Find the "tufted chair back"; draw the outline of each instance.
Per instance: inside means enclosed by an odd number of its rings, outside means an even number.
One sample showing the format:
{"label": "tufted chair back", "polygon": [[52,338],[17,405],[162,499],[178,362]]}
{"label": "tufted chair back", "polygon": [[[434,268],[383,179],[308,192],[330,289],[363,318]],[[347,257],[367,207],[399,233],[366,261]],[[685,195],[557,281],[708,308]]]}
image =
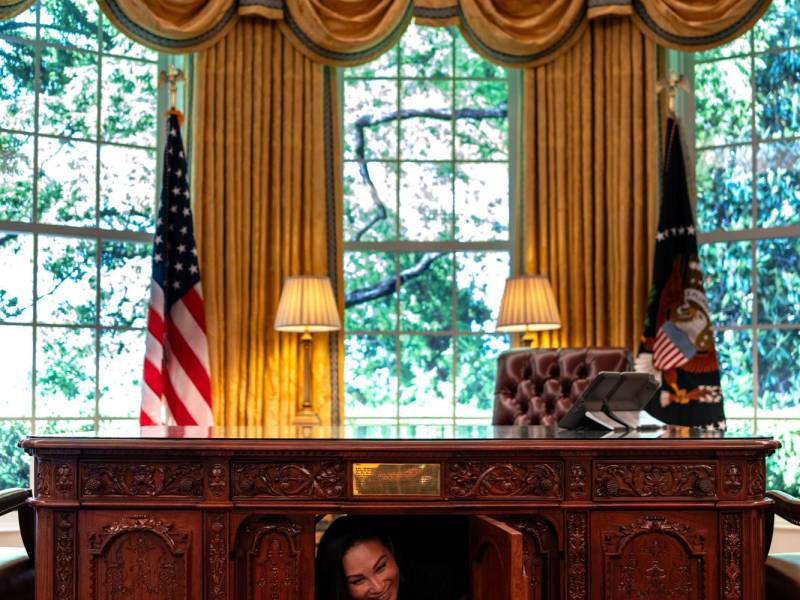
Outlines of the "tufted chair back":
{"label": "tufted chair back", "polygon": [[629,350],[622,348],[544,349],[517,349],[503,352],[498,358],[494,403],[493,425],[555,425],[568,411],[575,401],[600,371],[632,371],[632,356]]}

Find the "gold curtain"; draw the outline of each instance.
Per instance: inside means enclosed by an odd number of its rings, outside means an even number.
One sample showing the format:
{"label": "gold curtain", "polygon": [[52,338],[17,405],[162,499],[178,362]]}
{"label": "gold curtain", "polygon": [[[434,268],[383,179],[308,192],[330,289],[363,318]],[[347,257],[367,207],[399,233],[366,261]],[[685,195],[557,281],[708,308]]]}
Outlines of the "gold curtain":
{"label": "gold curtain", "polygon": [[[193,193],[201,269],[206,297],[215,421],[219,425],[256,425],[289,424],[294,413],[302,385],[298,334],[278,334],[272,327],[284,277],[299,274],[330,274],[343,307],[342,287],[336,276],[341,273],[341,184],[338,166],[339,146],[337,94],[334,71],[308,59],[291,45],[275,22],[242,18],[222,41],[196,56],[193,129]],[[342,370],[341,335],[314,334],[312,399],[323,422],[338,418],[341,394],[337,390]]]}
{"label": "gold curtain", "polygon": [[[693,50],[720,45],[740,35],[751,26],[769,6],[769,0],[263,0],[98,0],[102,9],[119,28],[132,38],[165,52],[186,52],[208,47],[224,37],[241,17],[251,16],[280,21],[285,35],[298,49],[321,63],[343,65],[364,62],[389,48],[402,32],[413,12],[420,22],[431,25],[459,25],[470,44],[487,58],[507,66],[532,67],[552,60],[573,46],[591,20],[612,15],[628,18],[644,33],[662,45],[678,49]],[[5,6],[17,6],[17,0],[0,0],[0,18]]]}
{"label": "gold curtain", "polygon": [[610,18],[592,23],[589,30],[570,51],[549,64],[524,72],[524,145],[523,267],[526,272],[546,274],[550,278],[561,311],[562,329],[551,334],[541,334],[539,344],[557,346],[622,346],[635,349],[641,334],[652,267],[658,199],[658,141],[656,105],[656,46],[626,19]]}

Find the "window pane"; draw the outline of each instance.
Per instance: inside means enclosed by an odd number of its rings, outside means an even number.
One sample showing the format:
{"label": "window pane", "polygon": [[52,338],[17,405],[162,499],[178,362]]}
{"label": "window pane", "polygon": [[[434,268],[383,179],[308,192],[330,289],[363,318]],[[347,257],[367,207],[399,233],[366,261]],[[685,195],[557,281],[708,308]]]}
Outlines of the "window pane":
{"label": "window pane", "polygon": [[43,435],[66,434],[79,435],[83,434],[84,437],[91,437],[95,429],[93,420],[77,419],[60,419],[56,420],[36,420],[36,431],[37,435]]}
{"label": "window pane", "polygon": [[760,227],[772,227],[796,224],[800,223],[800,142],[761,144],[758,150],[758,218]]}
{"label": "window pane", "polygon": [[372,125],[373,122],[393,113],[397,108],[397,82],[392,80],[349,80],[344,83],[345,104],[344,121],[346,127],[345,144],[345,159],[352,160],[358,158],[379,158],[383,159],[394,158],[397,152],[397,123],[394,118]]}
{"label": "window pane", "polygon": [[37,383],[36,391],[37,415],[44,417],[92,417],[95,411],[95,337],[93,329],[76,329],[60,327],[39,327],[37,331]]}
{"label": "window pane", "polygon": [[456,376],[457,406],[457,418],[481,418],[485,424],[491,423],[494,397],[494,388],[497,365],[497,355],[510,347],[507,336],[478,335],[474,336],[462,336],[457,339],[457,369]]}
{"label": "window pane", "polygon": [[71,324],[87,324],[96,322],[96,241],[89,239],[76,239],[39,236],[39,263],[37,289],[38,295],[38,318],[41,322]]}
{"label": "window pane", "polygon": [[45,40],[67,45],[75,46],[87,49],[97,49],[97,38],[99,9],[97,3],[92,0],[40,0],[41,5],[40,20],[40,37]]}
{"label": "window pane", "polygon": [[703,244],[700,248],[700,259],[706,273],[704,284],[711,311],[712,324],[716,326],[731,325],[741,325],[751,323],[752,319],[751,259],[750,242],[737,242],[733,243],[725,243]]}
{"label": "window pane", "polygon": [[796,0],[773,0],[769,9],[754,27],[755,47],[756,51],[766,51],[800,45],[800,21],[797,9]]}
{"label": "window pane", "polygon": [[0,489],[17,488],[25,488],[30,487],[30,464],[26,452],[17,446],[18,442],[30,433],[30,424],[26,421],[14,421],[0,420],[0,456],[4,456],[4,460],[0,461]]}
{"label": "window pane", "polygon": [[28,417],[32,416],[31,376],[33,355],[32,351],[33,335],[32,326],[18,326],[0,325],[0,375],[0,379],[3,383],[3,389],[0,395],[0,418],[17,417]]}
{"label": "window pane", "polygon": [[401,417],[452,417],[454,409],[453,404],[452,361],[452,339],[448,336],[411,336],[405,335],[400,338],[401,349],[400,354],[401,365],[400,412]]}
{"label": "window pane", "polygon": [[456,155],[458,159],[491,160],[506,160],[508,156],[508,122],[507,118],[508,84],[507,80],[497,81],[470,81],[459,80],[455,81],[457,117],[456,126]]}
{"label": "window pane", "polygon": [[145,347],[145,330],[137,331],[102,331],[100,342],[99,391],[99,414],[104,417],[138,417],[141,399],[141,385]]}
{"label": "window pane", "polygon": [[400,74],[404,77],[411,77],[427,79],[434,78],[446,78],[452,76],[452,33],[448,28],[425,27],[410,27],[400,41],[400,49],[402,65]]}
{"label": "window pane", "polygon": [[0,231],[0,271],[3,275],[0,279],[0,322],[31,322],[33,315],[32,309],[33,301],[33,235]]}
{"label": "window pane", "polygon": [[156,146],[156,101],[157,97],[155,88],[158,75],[158,69],[156,64],[119,59],[103,58],[103,136],[106,141],[147,146]]}
{"label": "window pane", "polygon": [[144,231],[152,231],[156,204],[155,173],[156,159],[154,150],[129,148],[102,144],[100,158],[101,162],[100,189],[100,226],[113,229]]}
{"label": "window pane", "polygon": [[755,60],[756,114],[757,128],[760,137],[765,138],[796,135],[800,126],[800,82],[797,75],[800,62],[800,51],[787,52],[757,56]]}
{"label": "window pane", "polygon": [[387,253],[345,252],[344,257],[344,273],[346,304],[345,319],[345,328],[349,331],[363,331],[367,330],[380,331],[394,330],[396,326],[396,276],[394,255]]}
{"label": "window pane", "polygon": [[464,252],[458,254],[456,259],[457,307],[457,326],[459,331],[488,332],[495,330],[504,285],[499,285],[510,275],[510,257],[508,252]]}
{"label": "window pane", "polygon": [[344,236],[347,241],[370,241],[395,239],[396,235],[397,169],[395,163],[377,162],[366,162],[361,164],[354,162],[345,162],[343,179],[345,204],[344,225]]}
{"label": "window pane", "polygon": [[391,336],[363,336],[347,335],[345,339],[345,410],[347,417],[394,417],[396,413],[396,398],[397,380],[395,372],[395,338]]}
{"label": "window pane", "polygon": [[103,38],[103,46],[104,52],[130,58],[139,58],[156,62],[159,56],[155,51],[135,42],[119,31],[107,18],[103,18],[102,22]]}
{"label": "window pane", "polygon": [[[0,63],[0,128],[33,131],[35,110],[34,48],[28,45],[0,39],[0,56],[4,56]],[[7,21],[2,25],[10,25]]]}
{"label": "window pane", "polygon": [[137,413],[136,419],[109,419],[100,420],[98,426],[98,436],[119,436],[126,435],[130,437],[134,437],[140,435],[140,427]]}
{"label": "window pane", "polygon": [[757,282],[759,323],[800,323],[800,314],[797,309],[800,305],[800,238],[786,239],[758,240],[757,245]]}
{"label": "window pane", "polygon": [[11,20],[4,22],[4,33],[8,35],[33,40],[36,36],[36,24],[38,3],[34,3],[30,8],[16,16]]}
{"label": "window pane", "polygon": [[701,147],[749,140],[751,136],[751,118],[750,108],[751,92],[749,59],[744,58],[697,64],[695,68],[696,94],[696,125],[697,145]]}
{"label": "window pane", "polygon": [[66,224],[74,226],[95,226],[96,182],[96,145],[89,142],[63,141],[56,139],[39,137],[39,186],[38,201],[39,221],[54,224]]}
{"label": "window pane", "polygon": [[452,232],[453,197],[453,166],[449,163],[401,163],[400,215],[400,233],[402,238],[415,241],[428,241],[445,240],[451,238]]}
{"label": "window pane", "polygon": [[[25,135],[18,135],[0,132],[0,219],[24,222],[30,222],[32,217],[33,195],[33,136]],[[2,114],[2,107],[0,107],[0,114]]]}
{"label": "window pane", "polygon": [[143,244],[120,242],[104,242],[102,246],[101,263],[100,316],[101,324],[145,328],[151,276],[151,244]]}
{"label": "window pane", "polygon": [[800,496],[800,420],[789,420],[781,421],[759,420],[757,431],[759,435],[771,435],[780,442],[781,446],[775,453],[766,459],[766,489],[775,489],[784,491],[795,496]]}
{"label": "window pane", "polygon": [[771,416],[785,418],[800,418],[800,399],[797,392],[800,387],[800,372],[798,368],[798,357],[800,357],[800,330],[768,330],[759,332],[759,386],[760,392],[759,411],[763,411],[763,416]]}
{"label": "window pane", "polygon": [[751,34],[748,32],[740,37],[720,47],[709,49],[695,54],[695,58],[696,62],[721,58],[726,58],[746,54],[750,52],[751,48]]}
{"label": "window pane", "polygon": [[456,75],[460,78],[483,78],[506,79],[508,74],[506,69],[483,58],[475,52],[461,35],[455,35],[456,61]]}
{"label": "window pane", "polygon": [[378,77],[396,77],[398,73],[398,48],[394,47],[371,62],[361,65],[344,68],[344,78],[359,77],[369,78]]}
{"label": "window pane", "polygon": [[463,163],[456,165],[455,194],[456,238],[461,241],[488,241],[509,239],[509,210],[508,167],[506,163]]}
{"label": "window pane", "polygon": [[696,181],[697,185],[697,219],[699,231],[728,230],[741,230],[752,226],[752,151],[750,145],[704,150],[697,153]]}
{"label": "window pane", "polygon": [[753,380],[752,331],[747,330],[726,330],[715,332],[715,342],[721,377],[721,388],[723,393],[724,407],[726,419],[754,417]]}
{"label": "window pane", "polygon": [[428,252],[430,253],[412,253],[400,255],[400,264],[402,283],[400,290],[400,326],[402,330],[425,331],[447,330],[451,328],[452,307],[453,259],[452,254]]}
{"label": "window pane", "polygon": [[424,81],[410,80],[402,82],[402,96],[401,107],[405,114],[411,114],[401,121],[400,157],[409,160],[450,160],[452,156],[452,85],[451,81]]}
{"label": "window pane", "polygon": [[40,73],[40,132],[70,138],[95,139],[97,134],[97,56],[89,53],[45,46],[41,50],[42,55]]}

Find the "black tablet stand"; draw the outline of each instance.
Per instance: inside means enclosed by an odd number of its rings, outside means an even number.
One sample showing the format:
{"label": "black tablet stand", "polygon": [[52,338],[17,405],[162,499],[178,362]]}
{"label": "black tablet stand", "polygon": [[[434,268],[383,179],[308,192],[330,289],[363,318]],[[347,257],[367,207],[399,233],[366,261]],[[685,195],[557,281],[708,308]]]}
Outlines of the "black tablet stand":
{"label": "black tablet stand", "polygon": [[648,373],[628,372],[600,372],[576,401],[568,412],[558,423],[559,427],[567,429],[598,429],[602,430],[631,429],[656,429],[666,425],[651,416],[643,410],[650,400],[659,393],[660,383]]}

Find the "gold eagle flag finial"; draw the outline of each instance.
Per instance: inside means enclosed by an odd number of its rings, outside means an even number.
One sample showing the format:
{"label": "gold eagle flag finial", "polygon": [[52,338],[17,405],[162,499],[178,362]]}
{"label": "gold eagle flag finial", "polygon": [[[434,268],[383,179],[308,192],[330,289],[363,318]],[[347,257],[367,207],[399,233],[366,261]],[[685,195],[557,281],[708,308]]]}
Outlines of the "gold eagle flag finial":
{"label": "gold eagle flag finial", "polygon": [[161,71],[159,75],[159,85],[168,84],[170,107],[171,112],[176,110],[177,90],[177,85],[179,81],[182,82],[187,81],[183,70],[176,68],[174,64],[170,64],[167,71]]}
{"label": "gold eagle flag finial", "polygon": [[675,114],[675,100],[678,88],[682,89],[687,94],[691,92],[688,80],[683,74],[670,73],[657,81],[657,93],[667,91],[668,101],[668,110],[670,114]]}

